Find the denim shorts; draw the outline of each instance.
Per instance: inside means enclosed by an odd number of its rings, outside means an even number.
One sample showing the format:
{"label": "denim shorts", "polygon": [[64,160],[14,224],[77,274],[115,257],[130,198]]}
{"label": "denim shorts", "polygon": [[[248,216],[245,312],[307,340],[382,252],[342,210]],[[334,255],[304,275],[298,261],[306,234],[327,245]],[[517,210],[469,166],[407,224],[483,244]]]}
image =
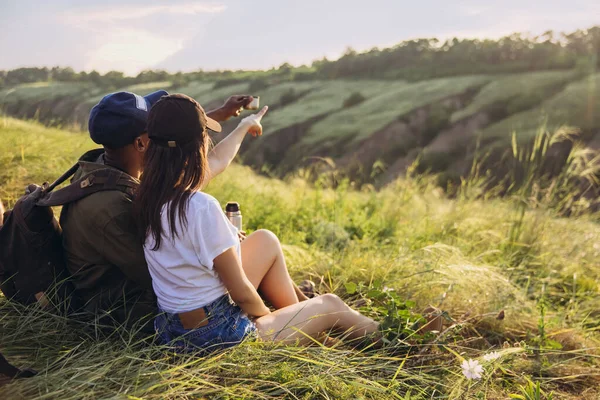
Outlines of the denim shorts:
{"label": "denim shorts", "polygon": [[229,295],[224,295],[203,308],[208,316],[208,324],[195,329],[184,329],[177,314],[168,313],[160,310],[154,322],[156,332],[160,343],[173,346],[177,352],[210,352],[230,347],[240,343],[245,338],[249,336],[256,336],[256,328],[254,324],[242,310],[231,299]]}

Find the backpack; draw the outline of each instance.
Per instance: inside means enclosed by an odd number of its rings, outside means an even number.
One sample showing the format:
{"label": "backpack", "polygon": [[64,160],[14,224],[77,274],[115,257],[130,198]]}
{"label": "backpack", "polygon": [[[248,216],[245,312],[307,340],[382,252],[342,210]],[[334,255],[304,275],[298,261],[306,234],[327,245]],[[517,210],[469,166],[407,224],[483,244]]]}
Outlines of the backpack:
{"label": "backpack", "polygon": [[119,190],[131,196],[139,184],[131,177],[125,173],[110,167],[99,169],[79,177],[66,187],[53,191],[59,185],[74,175],[79,169],[84,158],[99,157],[103,152],[102,148],[85,154],[79,162],[73,166],[52,184],[45,183],[41,186],[29,185],[25,195],[18,200],[12,209],[5,213],[4,225],[0,226],[0,290],[4,293],[5,297],[24,305],[29,305],[39,301],[43,305],[50,303],[61,308],[65,307],[67,312],[76,311],[80,306],[74,293],[74,286],[69,280],[69,274],[66,266],[62,244],[62,231],[51,207],[66,205],[97,192],[109,190]]}
{"label": "backpack", "polygon": [[[37,372],[30,369],[22,370],[15,367],[8,362],[0,352],[0,386],[5,383],[11,379],[16,378],[24,378],[36,376]],[[2,377],[6,377],[3,380]]]}

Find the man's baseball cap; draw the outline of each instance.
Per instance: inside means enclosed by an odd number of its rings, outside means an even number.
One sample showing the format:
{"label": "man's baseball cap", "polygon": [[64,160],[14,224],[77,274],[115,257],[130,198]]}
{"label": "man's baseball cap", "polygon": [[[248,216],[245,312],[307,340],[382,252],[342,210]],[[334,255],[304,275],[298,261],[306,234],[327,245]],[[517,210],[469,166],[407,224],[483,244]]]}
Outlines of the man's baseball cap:
{"label": "man's baseball cap", "polygon": [[130,92],[119,92],[110,94],[106,96],[97,104],[92,108],[89,119],[88,126],[91,139],[96,143],[111,148],[120,148],[132,143],[135,139],[146,131],[148,116],[151,107],[163,96],[168,95],[168,91],[160,90],[143,97]]}
{"label": "man's baseball cap", "polygon": [[148,119],[148,135],[151,140],[159,146],[168,147],[181,147],[191,142],[197,137],[203,134],[206,129],[216,132],[221,132],[221,125],[216,121],[207,116],[204,110],[198,102],[189,96],[182,94],[172,94],[163,97],[153,106]]}

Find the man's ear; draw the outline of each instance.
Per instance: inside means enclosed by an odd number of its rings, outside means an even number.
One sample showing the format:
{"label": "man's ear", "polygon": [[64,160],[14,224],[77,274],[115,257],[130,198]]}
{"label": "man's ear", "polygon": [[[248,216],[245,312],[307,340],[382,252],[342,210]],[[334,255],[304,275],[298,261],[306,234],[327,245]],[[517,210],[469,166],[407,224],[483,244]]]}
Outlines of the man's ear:
{"label": "man's ear", "polygon": [[140,136],[136,137],[133,144],[135,149],[139,152],[143,153],[147,150],[148,146],[148,139],[143,136]]}

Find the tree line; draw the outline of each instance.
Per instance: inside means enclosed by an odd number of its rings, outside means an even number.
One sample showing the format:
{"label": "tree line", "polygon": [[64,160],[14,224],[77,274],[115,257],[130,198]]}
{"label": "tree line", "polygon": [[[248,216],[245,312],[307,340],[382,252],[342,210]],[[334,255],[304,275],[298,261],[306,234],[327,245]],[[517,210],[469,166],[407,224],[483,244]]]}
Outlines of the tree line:
{"label": "tree line", "polygon": [[174,87],[183,86],[192,81],[213,81],[220,87],[248,80],[257,88],[274,83],[293,80],[336,79],[342,78],[363,79],[369,78],[419,80],[450,76],[471,74],[502,73],[579,68],[588,72],[595,71],[600,65],[600,25],[590,29],[558,34],[550,30],[539,36],[532,36],[516,33],[497,40],[485,39],[452,39],[441,42],[437,39],[420,39],[405,41],[393,47],[384,49],[374,48],[366,52],[359,53],[349,48],[341,58],[331,61],[326,58],[313,62],[311,66],[294,67],[286,63],[277,68],[266,71],[202,71],[169,73],[163,70],[146,70],[133,77],[127,76],[117,70],[101,74],[97,71],[77,72],[69,67],[29,67],[0,72],[0,88],[25,83],[54,81],[65,82],[87,82],[106,89],[159,81],[171,81]]}

